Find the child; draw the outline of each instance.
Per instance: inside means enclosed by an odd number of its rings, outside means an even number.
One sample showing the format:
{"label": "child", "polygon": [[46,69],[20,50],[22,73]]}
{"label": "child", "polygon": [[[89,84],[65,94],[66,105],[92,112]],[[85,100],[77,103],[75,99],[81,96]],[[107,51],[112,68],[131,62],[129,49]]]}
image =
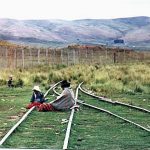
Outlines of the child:
{"label": "child", "polygon": [[27,106],[26,108],[29,109],[33,107],[34,106],[38,106],[42,104],[42,103],[46,101],[45,100],[44,96],[39,87],[40,86],[34,86],[33,90],[32,88],[33,92],[32,97],[31,96],[31,101],[29,102],[32,102],[28,105]]}
{"label": "child", "polygon": [[72,107],[73,107],[75,103],[73,90],[70,87],[70,83],[66,81],[68,80],[63,80],[61,83],[61,87],[63,90],[61,94],[57,99],[52,102],[48,103],[44,103],[38,106],[37,109],[39,111],[47,111],[62,110],[68,110]]}

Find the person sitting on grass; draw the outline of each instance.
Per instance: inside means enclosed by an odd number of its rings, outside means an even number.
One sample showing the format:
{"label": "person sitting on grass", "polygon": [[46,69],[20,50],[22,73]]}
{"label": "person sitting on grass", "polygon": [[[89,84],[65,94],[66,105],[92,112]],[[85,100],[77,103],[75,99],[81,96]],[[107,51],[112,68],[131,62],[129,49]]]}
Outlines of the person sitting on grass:
{"label": "person sitting on grass", "polygon": [[8,87],[12,88],[13,86],[14,88],[13,80],[13,76],[11,75],[10,74],[9,79],[7,83]]}
{"label": "person sitting on grass", "polygon": [[33,92],[30,102],[32,102],[26,106],[28,107],[25,108],[29,109],[33,107],[34,106],[38,106],[42,104],[42,103],[46,101],[43,94],[40,89],[39,86],[34,86],[33,90],[32,88]]}
{"label": "person sitting on grass", "polygon": [[37,109],[39,111],[51,111],[68,110],[72,107],[73,107],[75,103],[74,94],[73,90],[70,87],[70,83],[66,81],[68,80],[63,80],[61,83],[61,87],[63,90],[60,96],[57,97],[57,99],[49,103],[44,103],[38,106]]}

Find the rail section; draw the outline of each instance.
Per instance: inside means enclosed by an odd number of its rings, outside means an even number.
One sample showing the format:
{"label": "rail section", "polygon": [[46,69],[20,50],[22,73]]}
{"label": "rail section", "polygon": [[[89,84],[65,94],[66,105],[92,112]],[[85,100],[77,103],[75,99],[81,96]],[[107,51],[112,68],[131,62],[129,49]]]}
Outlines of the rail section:
{"label": "rail section", "polygon": [[[10,134],[11,136],[13,132],[18,128],[20,124],[24,122],[26,119],[32,112],[35,108],[35,106],[31,108],[22,116],[22,118],[7,132],[7,134],[1,139],[0,144],[0,146],[4,144],[3,143],[10,137]],[[55,84],[47,90],[47,91],[44,95],[45,98],[51,90],[61,82],[62,81],[59,82]]]}

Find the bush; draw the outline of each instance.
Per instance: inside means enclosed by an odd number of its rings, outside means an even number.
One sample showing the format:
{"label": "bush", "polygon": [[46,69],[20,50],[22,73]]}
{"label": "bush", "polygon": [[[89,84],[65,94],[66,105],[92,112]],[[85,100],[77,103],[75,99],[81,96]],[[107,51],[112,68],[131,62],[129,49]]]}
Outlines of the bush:
{"label": "bush", "polygon": [[22,79],[19,78],[15,83],[15,87],[23,87],[24,83]]}
{"label": "bush", "polygon": [[53,69],[59,70],[67,67],[67,65],[63,64],[58,64],[54,66],[53,65]]}
{"label": "bush", "polygon": [[55,76],[53,72],[50,72],[48,76],[48,82],[54,81],[53,80],[54,75]]}
{"label": "bush", "polygon": [[42,82],[42,78],[41,80],[40,76],[36,75],[33,77],[33,81],[34,83],[38,83]]}
{"label": "bush", "polygon": [[0,86],[8,84],[7,83],[7,81],[2,79],[0,79]]}
{"label": "bush", "polygon": [[137,85],[136,86],[134,90],[134,92],[142,93],[144,91],[141,86]]}

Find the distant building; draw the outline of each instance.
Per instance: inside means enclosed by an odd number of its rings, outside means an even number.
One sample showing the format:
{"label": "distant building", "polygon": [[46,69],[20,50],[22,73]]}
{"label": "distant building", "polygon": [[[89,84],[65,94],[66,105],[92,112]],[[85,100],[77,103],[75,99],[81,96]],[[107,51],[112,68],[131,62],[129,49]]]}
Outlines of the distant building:
{"label": "distant building", "polygon": [[124,40],[122,39],[115,39],[114,42],[114,44],[124,44]]}

